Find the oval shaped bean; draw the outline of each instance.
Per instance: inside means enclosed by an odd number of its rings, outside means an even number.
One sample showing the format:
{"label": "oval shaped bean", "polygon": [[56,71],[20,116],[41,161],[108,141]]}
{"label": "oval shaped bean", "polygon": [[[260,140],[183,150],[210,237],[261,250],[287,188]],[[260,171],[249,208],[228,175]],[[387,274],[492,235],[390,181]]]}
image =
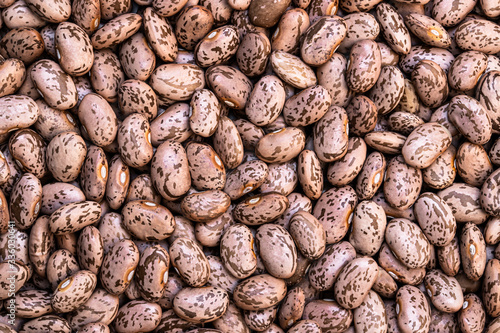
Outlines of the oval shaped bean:
{"label": "oval shaped bean", "polygon": [[277,304],[285,297],[287,289],[284,280],[273,277],[268,274],[263,274],[259,275],[253,276],[242,281],[235,289],[233,295],[233,300],[238,307],[244,310],[259,310],[268,308]]}
{"label": "oval shaped bean", "polygon": [[203,287],[199,288],[184,288],[176,295],[173,301],[173,308],[176,314],[181,318],[194,323],[202,323],[211,322],[221,317],[227,310],[229,303],[229,296],[225,291],[217,287]]}

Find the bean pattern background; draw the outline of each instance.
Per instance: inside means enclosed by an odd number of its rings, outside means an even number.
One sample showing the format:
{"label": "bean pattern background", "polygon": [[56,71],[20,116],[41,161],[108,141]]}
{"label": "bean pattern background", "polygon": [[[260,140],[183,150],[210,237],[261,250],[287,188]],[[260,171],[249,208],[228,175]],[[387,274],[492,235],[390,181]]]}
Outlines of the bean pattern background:
{"label": "bean pattern background", "polygon": [[499,333],[500,329],[500,0],[0,0],[0,332],[13,333],[416,333]]}

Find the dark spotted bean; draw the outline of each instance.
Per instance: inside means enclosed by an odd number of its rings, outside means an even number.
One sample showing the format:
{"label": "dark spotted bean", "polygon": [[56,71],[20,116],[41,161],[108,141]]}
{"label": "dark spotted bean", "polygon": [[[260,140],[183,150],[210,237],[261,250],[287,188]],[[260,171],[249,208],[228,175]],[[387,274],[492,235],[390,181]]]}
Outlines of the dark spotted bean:
{"label": "dark spotted bean", "polygon": [[430,244],[421,229],[417,225],[406,219],[398,218],[390,221],[387,225],[385,233],[385,240],[393,253],[403,264],[412,269],[424,267],[430,259]]}
{"label": "dark spotted bean", "polygon": [[314,144],[314,149],[320,160],[324,162],[333,162],[340,159],[347,153],[349,128],[348,130],[348,117],[345,109],[337,106],[331,106],[328,111],[315,125],[313,130]]}
{"label": "dark spotted bean", "polygon": [[332,185],[339,186],[343,186],[348,184],[356,178],[361,171],[366,159],[366,145],[363,139],[355,137],[350,137],[348,143],[347,153],[340,159],[329,165],[327,173],[327,179]]}
{"label": "dark spotted bean", "polygon": [[276,318],[277,310],[277,306],[273,306],[268,308],[259,310],[251,310],[243,311],[244,320],[247,325],[250,329],[259,331],[271,329],[271,326]]}
{"label": "dark spotted bean", "polygon": [[0,48],[2,49],[0,52],[6,59],[11,58],[15,58],[19,59],[27,65],[31,63],[41,56],[44,50],[44,43],[41,35],[35,28],[19,28],[10,30],[0,41]]}
{"label": "dark spotted bean", "polygon": [[[445,201],[452,209],[453,214],[455,217],[457,222],[472,222],[478,224],[484,223],[488,217],[488,213],[484,211],[480,202],[481,190],[477,188],[464,183],[455,183],[437,193],[439,197]],[[490,177],[495,174],[494,172]]]}
{"label": "dark spotted bean", "polygon": [[339,52],[345,53],[358,41],[365,39],[375,40],[380,32],[380,26],[374,16],[368,13],[361,12],[359,13],[354,13],[344,16],[345,23],[347,27],[346,36],[342,41],[339,47]]}
{"label": "dark spotted bean", "polygon": [[385,198],[390,205],[398,209],[407,209],[416,201],[422,187],[422,175],[420,170],[405,163],[403,156],[401,155],[395,157],[388,163],[386,173],[383,190]]}
{"label": "dark spotted bean", "polygon": [[378,266],[374,260],[370,258],[358,258],[352,260],[343,267],[335,282],[334,289],[335,298],[341,306],[347,309],[354,309],[361,305],[375,281],[378,275]]}
{"label": "dark spotted bean", "polygon": [[55,45],[57,58],[62,69],[67,73],[73,76],[82,76],[89,72],[93,64],[94,54],[90,39],[84,29],[74,23],[64,22],[59,24],[55,33]]}
{"label": "dark spotted bean", "polygon": [[[189,171],[188,159],[184,148],[178,143],[171,140],[167,140],[158,147],[151,161],[151,177],[154,187],[162,197],[168,200],[174,200],[185,194],[189,189],[191,185],[191,179]],[[176,180],[175,185],[170,180],[174,179]]]}
{"label": "dark spotted bean", "polygon": [[82,100],[78,108],[78,115],[83,128],[83,132],[90,137],[93,143],[99,146],[106,146],[110,144],[114,141],[118,131],[118,122],[115,114],[112,108],[106,99],[100,95],[92,93],[85,96]]}
{"label": "dark spotted bean", "polygon": [[347,27],[344,19],[337,16],[330,17],[327,16],[320,18],[313,24],[312,24],[304,34],[300,50],[302,60],[307,64],[313,66],[319,66],[327,62],[331,56],[336,50],[346,35]]}
{"label": "dark spotted bean", "polygon": [[140,27],[142,22],[142,17],[137,14],[131,13],[127,13],[119,16],[109,21],[92,35],[91,39],[94,49],[102,49],[114,47],[136,33]]}
{"label": "dark spotted bean", "polygon": [[[157,67],[153,72],[149,80],[150,85],[157,94],[159,98],[176,101],[183,101],[191,98],[195,90],[202,89],[205,84],[205,80],[202,69],[197,66],[192,64],[167,64]],[[159,103],[161,106],[162,102]]]}
{"label": "dark spotted bean", "polygon": [[449,91],[446,73],[436,62],[429,60],[421,60],[415,67],[411,75],[412,81],[416,91],[422,102],[427,106],[432,108],[440,106],[447,99]]}
{"label": "dark spotted bean", "polygon": [[205,36],[196,46],[195,51],[194,49],[197,64],[201,67],[208,67],[226,62],[228,60],[238,51],[239,41],[238,30],[233,26],[223,26],[212,31]]}
{"label": "dark spotted bean", "polygon": [[435,3],[432,8],[432,17],[440,23],[445,27],[450,27],[455,25],[462,21],[466,16],[475,6],[475,1],[464,1],[461,6],[453,6],[453,4],[440,0]]}
{"label": "dark spotted bean", "polygon": [[263,76],[255,85],[249,97],[245,110],[247,117],[252,123],[258,126],[263,126],[268,125],[277,119],[285,104],[285,89],[283,84],[280,79],[275,76],[267,75],[269,76]]}
{"label": "dark spotted bean", "polygon": [[439,270],[432,270],[427,273],[424,281],[425,287],[433,305],[435,306],[437,310],[447,313],[454,313],[461,309],[464,302],[463,294],[460,286],[457,280],[453,277],[448,276]]}
{"label": "dark spotted bean", "polygon": [[46,276],[51,289],[55,290],[59,284],[61,282],[68,277],[78,272],[80,269],[77,259],[72,253],[65,249],[58,249],[52,253],[48,259],[46,269]]}
{"label": "dark spotted bean", "polygon": [[441,198],[434,194],[429,192],[427,192],[420,195],[414,207],[415,216],[422,230],[431,244],[438,246],[446,246],[452,241],[456,230],[456,222],[451,209]]}
{"label": "dark spotted bean", "polygon": [[77,253],[78,258],[81,268],[88,270],[94,273],[94,274],[98,274],[100,267],[101,267],[104,256],[103,240],[99,231],[96,227],[92,226],[86,226],[82,231],[79,236],[78,240]]}
{"label": "dark spotted bean", "polygon": [[276,192],[281,194],[287,196],[293,192],[298,183],[297,166],[297,162],[293,160],[285,163],[277,163],[269,164],[268,169],[268,175],[263,184],[261,185],[260,190],[263,193]]}
{"label": "dark spotted bean", "polygon": [[35,175],[28,173],[24,173],[13,187],[11,194],[9,212],[10,210],[10,218],[15,224],[16,228],[23,230],[27,229],[34,224],[40,212],[42,196],[42,188],[40,180]]}
{"label": "dark spotted bean", "polygon": [[22,170],[25,172],[31,173],[38,178],[43,178],[47,175],[46,154],[46,146],[41,136],[37,133],[29,129],[23,129],[15,132],[9,139],[9,148],[12,157]]}
{"label": "dark spotted bean", "polygon": [[190,194],[184,197],[181,203],[181,209],[184,216],[190,220],[197,222],[207,222],[220,216],[228,209],[231,202],[230,197],[224,192],[220,190],[209,190],[203,192]]}
{"label": "dark spotted bean", "polygon": [[383,154],[379,152],[373,152],[367,156],[364,162],[364,164],[358,176],[356,186],[356,192],[360,200],[371,199],[375,194],[378,190],[382,184],[385,177],[386,167],[386,160]]}
{"label": "dark spotted bean", "polygon": [[74,181],[78,176],[83,165],[87,151],[85,143],[82,137],[73,132],[65,132],[57,135],[49,142],[46,153],[47,159],[47,167],[56,180],[66,182]]}
{"label": "dark spotted bean", "polygon": [[353,92],[362,93],[367,91],[373,87],[377,81],[381,72],[381,55],[379,47],[377,43],[371,40],[363,40],[355,43],[352,47],[350,51],[349,65],[348,66],[346,76],[348,86]]}
{"label": "dark spotted bean", "polygon": [[27,333],[33,333],[45,330],[64,333],[70,333],[72,330],[67,320],[63,318],[56,315],[44,315],[26,322],[22,327],[22,332]]}
{"label": "dark spotted bean", "polygon": [[41,18],[49,22],[54,23],[59,23],[67,20],[70,18],[71,10],[71,1],[60,1],[56,3],[45,1],[28,0],[26,2],[29,8],[37,15]]}
{"label": "dark spotted bean", "polygon": [[467,222],[462,229],[460,237],[460,250],[462,267],[468,279],[475,281],[479,280],[483,275],[487,261],[486,256],[486,244],[483,236],[479,228],[473,222]]}
{"label": "dark spotted bean", "polygon": [[279,322],[281,327],[286,329],[296,325],[293,324],[299,323],[303,313],[305,305],[305,296],[304,291],[299,286],[288,291],[279,310],[278,315]]}
{"label": "dark spotted bean", "polygon": [[456,159],[456,166],[458,174],[465,182],[471,185],[479,187],[484,183],[487,178],[493,171],[493,167],[485,149],[480,145],[476,145],[465,141],[458,149]]}
{"label": "dark spotted bean", "polygon": [[170,211],[166,208],[153,202],[145,200],[129,201],[122,209],[123,225],[133,236],[142,240],[157,240],[159,241],[168,238],[173,233],[175,226],[175,221]]}
{"label": "dark spotted bean", "polygon": [[126,164],[132,167],[140,167],[145,165],[150,162],[153,156],[153,148],[151,142],[151,132],[149,123],[144,115],[136,113],[128,116],[121,124],[118,131],[117,136],[120,154],[121,157]]}
{"label": "dark spotted bean", "polygon": [[379,254],[379,261],[380,267],[387,271],[387,272],[395,281],[406,284],[412,285],[416,285],[420,284],[423,280],[425,276],[426,271],[424,267],[413,269],[411,269],[406,266],[398,259],[394,255],[388,245],[385,242],[381,247]]}
{"label": "dark spotted bean", "polygon": [[250,150],[254,150],[257,143],[265,134],[263,129],[255,125],[249,121],[244,119],[237,119],[234,123],[242,140],[243,146],[244,144],[245,149]]}
{"label": "dark spotted bean", "polygon": [[179,142],[183,142],[192,136],[193,133],[190,128],[190,106],[186,103],[175,103],[167,108],[166,110],[152,121],[150,125],[151,133],[151,142],[153,146],[157,146],[168,140],[173,140]]}
{"label": "dark spotted bean", "polygon": [[126,80],[120,85],[118,93],[118,104],[120,109],[125,116],[127,116],[135,112],[138,112],[144,115],[150,121],[157,117],[158,107],[156,99],[156,95],[149,85],[139,80]]}
{"label": "dark spotted bean", "polygon": [[481,300],[477,295],[473,294],[464,295],[464,302],[461,310],[459,311],[457,320],[460,330],[467,333],[478,332],[483,331],[485,327],[485,319],[486,313],[483,304]]}
{"label": "dark spotted bean", "polygon": [[384,240],[384,236],[386,227],[386,215],[382,207],[372,201],[362,201],[356,206],[351,224],[351,231],[349,237],[349,243],[351,243],[358,253],[365,255],[373,255],[379,250]]}
{"label": "dark spotted bean", "polygon": [[349,120],[350,130],[353,134],[361,137],[370,132],[375,128],[377,120],[377,116],[378,112],[377,107],[368,97],[361,95],[353,97],[350,102],[346,108],[347,115]]}
{"label": "dark spotted bean", "polygon": [[116,316],[114,323],[115,330],[119,333],[126,333],[139,332],[142,330],[147,332],[155,329],[159,325],[162,313],[161,308],[157,303],[150,303],[143,300],[133,300],[120,307]]}
{"label": "dark spotted bean", "polygon": [[166,289],[168,277],[168,270],[170,262],[168,251],[163,248],[159,245],[155,245],[147,248],[142,252],[135,274],[135,281],[142,297],[146,300],[152,302],[156,302],[161,299]]}
{"label": "dark spotted bean", "polygon": [[449,120],[454,124],[461,134],[465,136],[471,143],[478,144],[484,144],[490,140],[492,133],[492,126],[490,118],[484,107],[474,98],[464,95],[459,95],[452,98],[448,107]]}
{"label": "dark spotted bean", "polygon": [[291,126],[307,126],[315,123],[325,115],[329,108],[331,103],[331,97],[327,89],[326,89],[320,85],[316,85],[305,89],[290,98],[285,102],[283,110],[283,115],[287,124]]}
{"label": "dark spotted bean", "polygon": [[262,274],[260,275],[252,276],[242,281],[236,288],[233,295],[233,299],[235,303],[240,309],[247,310],[259,310],[268,308],[277,304],[285,297],[287,289],[284,280],[273,277],[267,274]]}
{"label": "dark spotted bean", "polygon": [[193,287],[200,287],[206,284],[208,281],[210,273],[210,267],[207,259],[200,246],[195,242],[186,238],[177,238],[171,245],[169,251],[172,265],[178,271],[180,275],[187,284]]}
{"label": "dark spotted bean", "polygon": [[290,53],[291,54],[296,54],[300,45],[299,35],[300,36],[308,29],[310,22],[307,12],[302,8],[294,8],[288,10],[282,15],[275,31],[271,38],[271,42],[272,50],[278,50]]}
{"label": "dark spotted bean", "polygon": [[16,309],[17,315],[23,318],[36,318],[52,312],[53,310],[51,304],[51,295],[48,291],[38,290],[26,290],[20,292],[16,295],[15,302]]}
{"label": "dark spotted bean", "polygon": [[68,111],[62,111],[49,107],[43,99],[38,99],[36,103],[39,109],[40,114],[33,128],[47,141],[50,141],[55,135],[69,131],[79,134],[81,133],[77,125],[75,116]]}
{"label": "dark spotted bean", "polygon": [[341,270],[345,265],[356,257],[356,252],[353,246],[347,242],[339,242],[339,243],[328,246],[322,256],[316,261],[312,263],[309,272],[309,281],[314,288],[321,291],[332,288]]}
{"label": "dark spotted bean", "polygon": [[39,28],[43,27],[47,24],[45,20],[31,10],[25,1],[21,0],[16,1],[6,0],[9,2],[2,5],[3,10],[2,13],[2,20],[6,27],[11,29],[32,27],[30,28]]}
{"label": "dark spotted bean", "polygon": [[323,188],[323,171],[321,167],[321,163],[318,158],[314,151],[310,150],[305,150],[298,156],[298,166],[297,164],[299,182],[301,185],[304,192],[310,199],[314,200],[318,199],[321,195]]}
{"label": "dark spotted bean", "polygon": [[101,201],[104,197],[108,175],[108,161],[102,148],[94,146],[89,146],[85,160],[82,167],[80,181],[82,190],[88,200]]}
{"label": "dark spotted bean", "polygon": [[0,97],[0,134],[2,135],[20,128],[28,128],[36,122],[40,112],[38,106],[30,97],[24,96],[13,96]]}
{"label": "dark spotted bean", "polygon": [[59,110],[69,109],[75,106],[77,102],[77,93],[75,85],[71,77],[63,71],[59,65],[53,61],[44,59],[35,63],[30,73],[32,82],[42,97],[49,106]]}
{"label": "dark spotted bean", "polygon": [[59,313],[66,313],[74,310],[88,301],[96,286],[97,282],[97,278],[95,274],[86,270],[82,270],[77,273],[67,278],[60,283],[52,296],[51,303],[54,310]]}
{"label": "dark spotted bean", "polygon": [[261,139],[260,139],[255,148],[256,155],[265,162],[272,163],[282,163],[287,162],[298,156],[298,155],[305,145],[305,136],[302,130],[295,127],[287,127],[268,134]]}
{"label": "dark spotted bean", "polygon": [[411,48],[410,52],[407,54],[402,56],[399,65],[402,71],[408,74],[410,74],[419,63],[423,60],[429,60],[434,62],[440,66],[447,74],[455,58],[452,53],[445,49],[419,45]]}
{"label": "dark spotted bean", "polygon": [[108,203],[112,209],[118,209],[122,205],[126,198],[127,193],[129,188],[130,180],[130,171],[128,166],[122,160],[119,155],[115,155],[109,162],[109,175],[107,180],[106,187],[105,191],[106,199]]}
{"label": "dark spotted bean", "polygon": [[145,36],[141,33],[136,33],[125,41],[121,46],[119,54],[121,64],[126,75],[131,79],[144,80],[148,79],[155,67],[156,61],[155,55],[153,51],[147,43]]}
{"label": "dark spotted bean", "polygon": [[208,283],[209,285],[220,288],[224,290],[229,293],[232,293],[236,287],[239,281],[239,279],[233,276],[225,267],[220,257],[209,255],[207,257],[210,267],[210,277]]}
{"label": "dark spotted bean", "polygon": [[356,332],[386,332],[388,324],[387,321],[384,303],[379,295],[374,291],[370,290],[359,307],[353,310],[353,319]]}
{"label": "dark spotted bean", "polygon": [[442,153],[431,165],[426,168],[422,170],[423,181],[432,188],[438,189],[442,189],[450,186],[453,182],[457,173],[455,165],[456,148],[452,145],[450,145],[447,150]]}
{"label": "dark spotted bean", "polygon": [[384,269],[379,266],[378,275],[377,279],[372,287],[373,291],[377,292],[380,296],[388,298],[394,298],[398,289],[398,285],[390,274]]}
{"label": "dark spotted bean", "polygon": [[[225,291],[217,287],[204,287],[200,288],[185,288],[176,295],[173,302],[173,308],[175,312],[180,318],[196,323],[204,323],[214,321],[223,315],[227,310],[229,303],[229,296]],[[202,306],[197,302],[202,302],[203,306]]]}
{"label": "dark spotted bean", "polygon": [[270,57],[270,61],[273,69],[275,72],[282,80],[296,88],[303,89],[316,84],[317,80],[314,71],[298,57],[282,51],[277,50],[272,53]]}
{"label": "dark spotted bean", "polygon": [[488,56],[481,52],[475,51],[468,51],[457,56],[448,73],[448,80],[451,88],[462,91],[466,91],[474,88],[480,78],[486,71],[488,63]]}
{"label": "dark spotted bean", "polygon": [[220,119],[213,137],[213,146],[215,151],[221,159],[225,167],[229,169],[233,169],[237,167],[242,163],[244,151],[243,143],[234,122],[226,116],[222,116]]}
{"label": "dark spotted bean", "polygon": [[220,246],[220,256],[225,268],[234,276],[238,278],[245,278],[251,275],[255,270],[257,266],[257,258],[253,246],[254,238],[249,228],[242,224],[236,224],[232,226],[229,226],[222,236]]}
{"label": "dark spotted bean", "polygon": [[139,262],[140,258],[139,250],[132,240],[122,239],[114,243],[105,256],[101,267],[100,276],[100,280],[103,287],[110,293],[114,295],[119,295],[123,293],[130,284],[134,276],[136,268]]}
{"label": "dark spotted bean", "polygon": [[219,65],[209,68],[206,72],[206,78],[208,85],[220,100],[226,105],[231,108],[242,110],[246,105],[253,87],[252,82],[240,71],[232,67],[223,65]]}
{"label": "dark spotted bean", "polygon": [[[500,35],[500,26],[491,21],[480,19],[473,19],[461,24],[456,31],[455,38],[457,44],[461,49],[479,51],[488,54],[494,54],[500,52],[500,44],[497,39]],[[473,5],[473,1],[469,3]]]}
{"label": "dark spotted bean", "polygon": [[241,202],[234,207],[233,214],[234,218],[239,222],[249,225],[259,225],[274,221],[288,208],[289,204],[287,197],[277,193],[271,192],[253,196]]}
{"label": "dark spotted bean", "polygon": [[2,62],[0,65],[0,83],[3,89],[0,93],[0,97],[12,94],[18,90],[21,86],[25,80],[26,76],[26,70],[24,64],[21,60],[15,58],[11,58],[4,61],[2,57]]}
{"label": "dark spotted bean", "polygon": [[390,47],[398,54],[407,54],[410,52],[411,44],[410,35],[408,30],[404,23],[403,19],[393,6],[383,3],[378,5],[376,11],[377,18],[381,28],[383,36]]}
{"label": "dark spotted bean", "polygon": [[326,234],[326,244],[333,244],[341,240],[347,233],[351,222],[353,210],[357,203],[358,199],[354,190],[349,186],[346,186],[338,188],[333,188],[323,193],[314,207],[313,214],[324,227]]}
{"label": "dark spotted bean", "polygon": [[91,201],[84,201],[82,202],[69,203],[59,208],[51,214],[49,223],[50,229],[55,235],[63,235],[76,232],[82,229],[88,225],[90,225],[98,221],[101,216],[101,207],[98,203]]}
{"label": "dark spotted bean", "polygon": [[414,129],[423,124],[424,124],[424,120],[418,116],[414,114],[408,112],[397,111],[390,114],[388,120],[390,129],[396,132],[400,133],[404,135],[409,135]]}
{"label": "dark spotted bean", "polygon": [[494,317],[498,314],[500,310],[498,306],[498,303],[493,295],[498,294],[499,286],[497,277],[500,272],[500,261],[497,259],[490,259],[486,265],[484,274],[483,291],[483,300],[485,309],[487,314]]}
{"label": "dark spotted bean", "polygon": [[441,48],[448,48],[451,44],[451,39],[448,33],[445,29],[440,23],[433,19],[429,17],[419,13],[410,13],[404,17],[405,22],[409,30],[425,43],[428,45]]}
{"label": "dark spotted bean", "polygon": [[211,31],[214,23],[214,19],[210,10],[202,6],[197,5],[184,8],[177,19],[175,30],[175,37],[176,35],[180,46],[187,50],[193,50],[197,43]]}
{"label": "dark spotted bean", "polygon": [[167,21],[161,16],[151,7],[146,7],[143,13],[143,17],[144,33],[148,42],[156,55],[163,61],[168,62],[174,61],[178,53],[178,48],[174,32],[169,22]]}
{"label": "dark spotted bean", "polygon": [[250,77],[256,76],[261,74],[265,71],[269,55],[271,52],[271,44],[267,36],[263,32],[254,31],[246,34],[243,38],[236,54],[236,60],[241,71],[246,75]]}
{"label": "dark spotted bean", "polygon": [[335,52],[328,61],[317,69],[317,75],[318,83],[329,91],[332,101],[332,105],[337,105],[342,107],[346,107],[354,93],[350,90],[346,80],[346,76],[348,64],[347,61],[343,55]]}
{"label": "dark spotted bean", "polygon": [[91,83],[96,93],[102,96],[108,102],[113,103],[118,100],[118,93],[121,83],[125,80],[125,76],[117,54],[113,53],[110,49],[104,48],[106,49],[95,49],[94,56],[94,63],[91,69],[90,74]]}
{"label": "dark spotted bean", "polygon": [[101,15],[100,1],[92,0],[76,0],[72,2],[71,14],[74,22],[79,26],[87,33],[91,35],[99,26]]}
{"label": "dark spotted bean", "polygon": [[322,331],[327,332],[345,332],[352,323],[353,317],[352,311],[341,306],[336,302],[332,300],[313,300],[307,304],[304,310],[303,318],[310,321],[315,322],[319,325]]}
{"label": "dark spotted bean", "polygon": [[35,222],[32,226],[30,233],[28,246],[30,260],[36,273],[43,277],[46,277],[47,264],[51,253],[52,253],[55,248],[55,239],[49,228],[48,223],[49,219],[48,216],[42,216],[35,221]]}
{"label": "dark spotted bean", "polygon": [[437,123],[427,123],[419,126],[413,130],[406,140],[402,150],[402,153],[406,163],[411,166],[420,169],[429,167],[451,144],[451,136],[448,130],[443,126]]}
{"label": "dark spotted bean", "polygon": [[204,89],[195,91],[190,103],[190,107],[189,126],[194,134],[206,137],[212,136],[216,131],[220,117],[221,111],[221,107],[215,94],[211,91],[207,89]]}
{"label": "dark spotted bean", "polygon": [[265,224],[258,228],[255,237],[260,256],[268,273],[275,277],[284,279],[289,278],[295,273],[296,265],[297,250],[293,239],[287,230],[278,225]]}
{"label": "dark spotted bean", "polygon": [[199,190],[222,190],[226,183],[226,173],[225,168],[220,158],[211,146],[202,143],[190,142],[186,147],[186,152],[188,160],[190,173],[193,187]]}

